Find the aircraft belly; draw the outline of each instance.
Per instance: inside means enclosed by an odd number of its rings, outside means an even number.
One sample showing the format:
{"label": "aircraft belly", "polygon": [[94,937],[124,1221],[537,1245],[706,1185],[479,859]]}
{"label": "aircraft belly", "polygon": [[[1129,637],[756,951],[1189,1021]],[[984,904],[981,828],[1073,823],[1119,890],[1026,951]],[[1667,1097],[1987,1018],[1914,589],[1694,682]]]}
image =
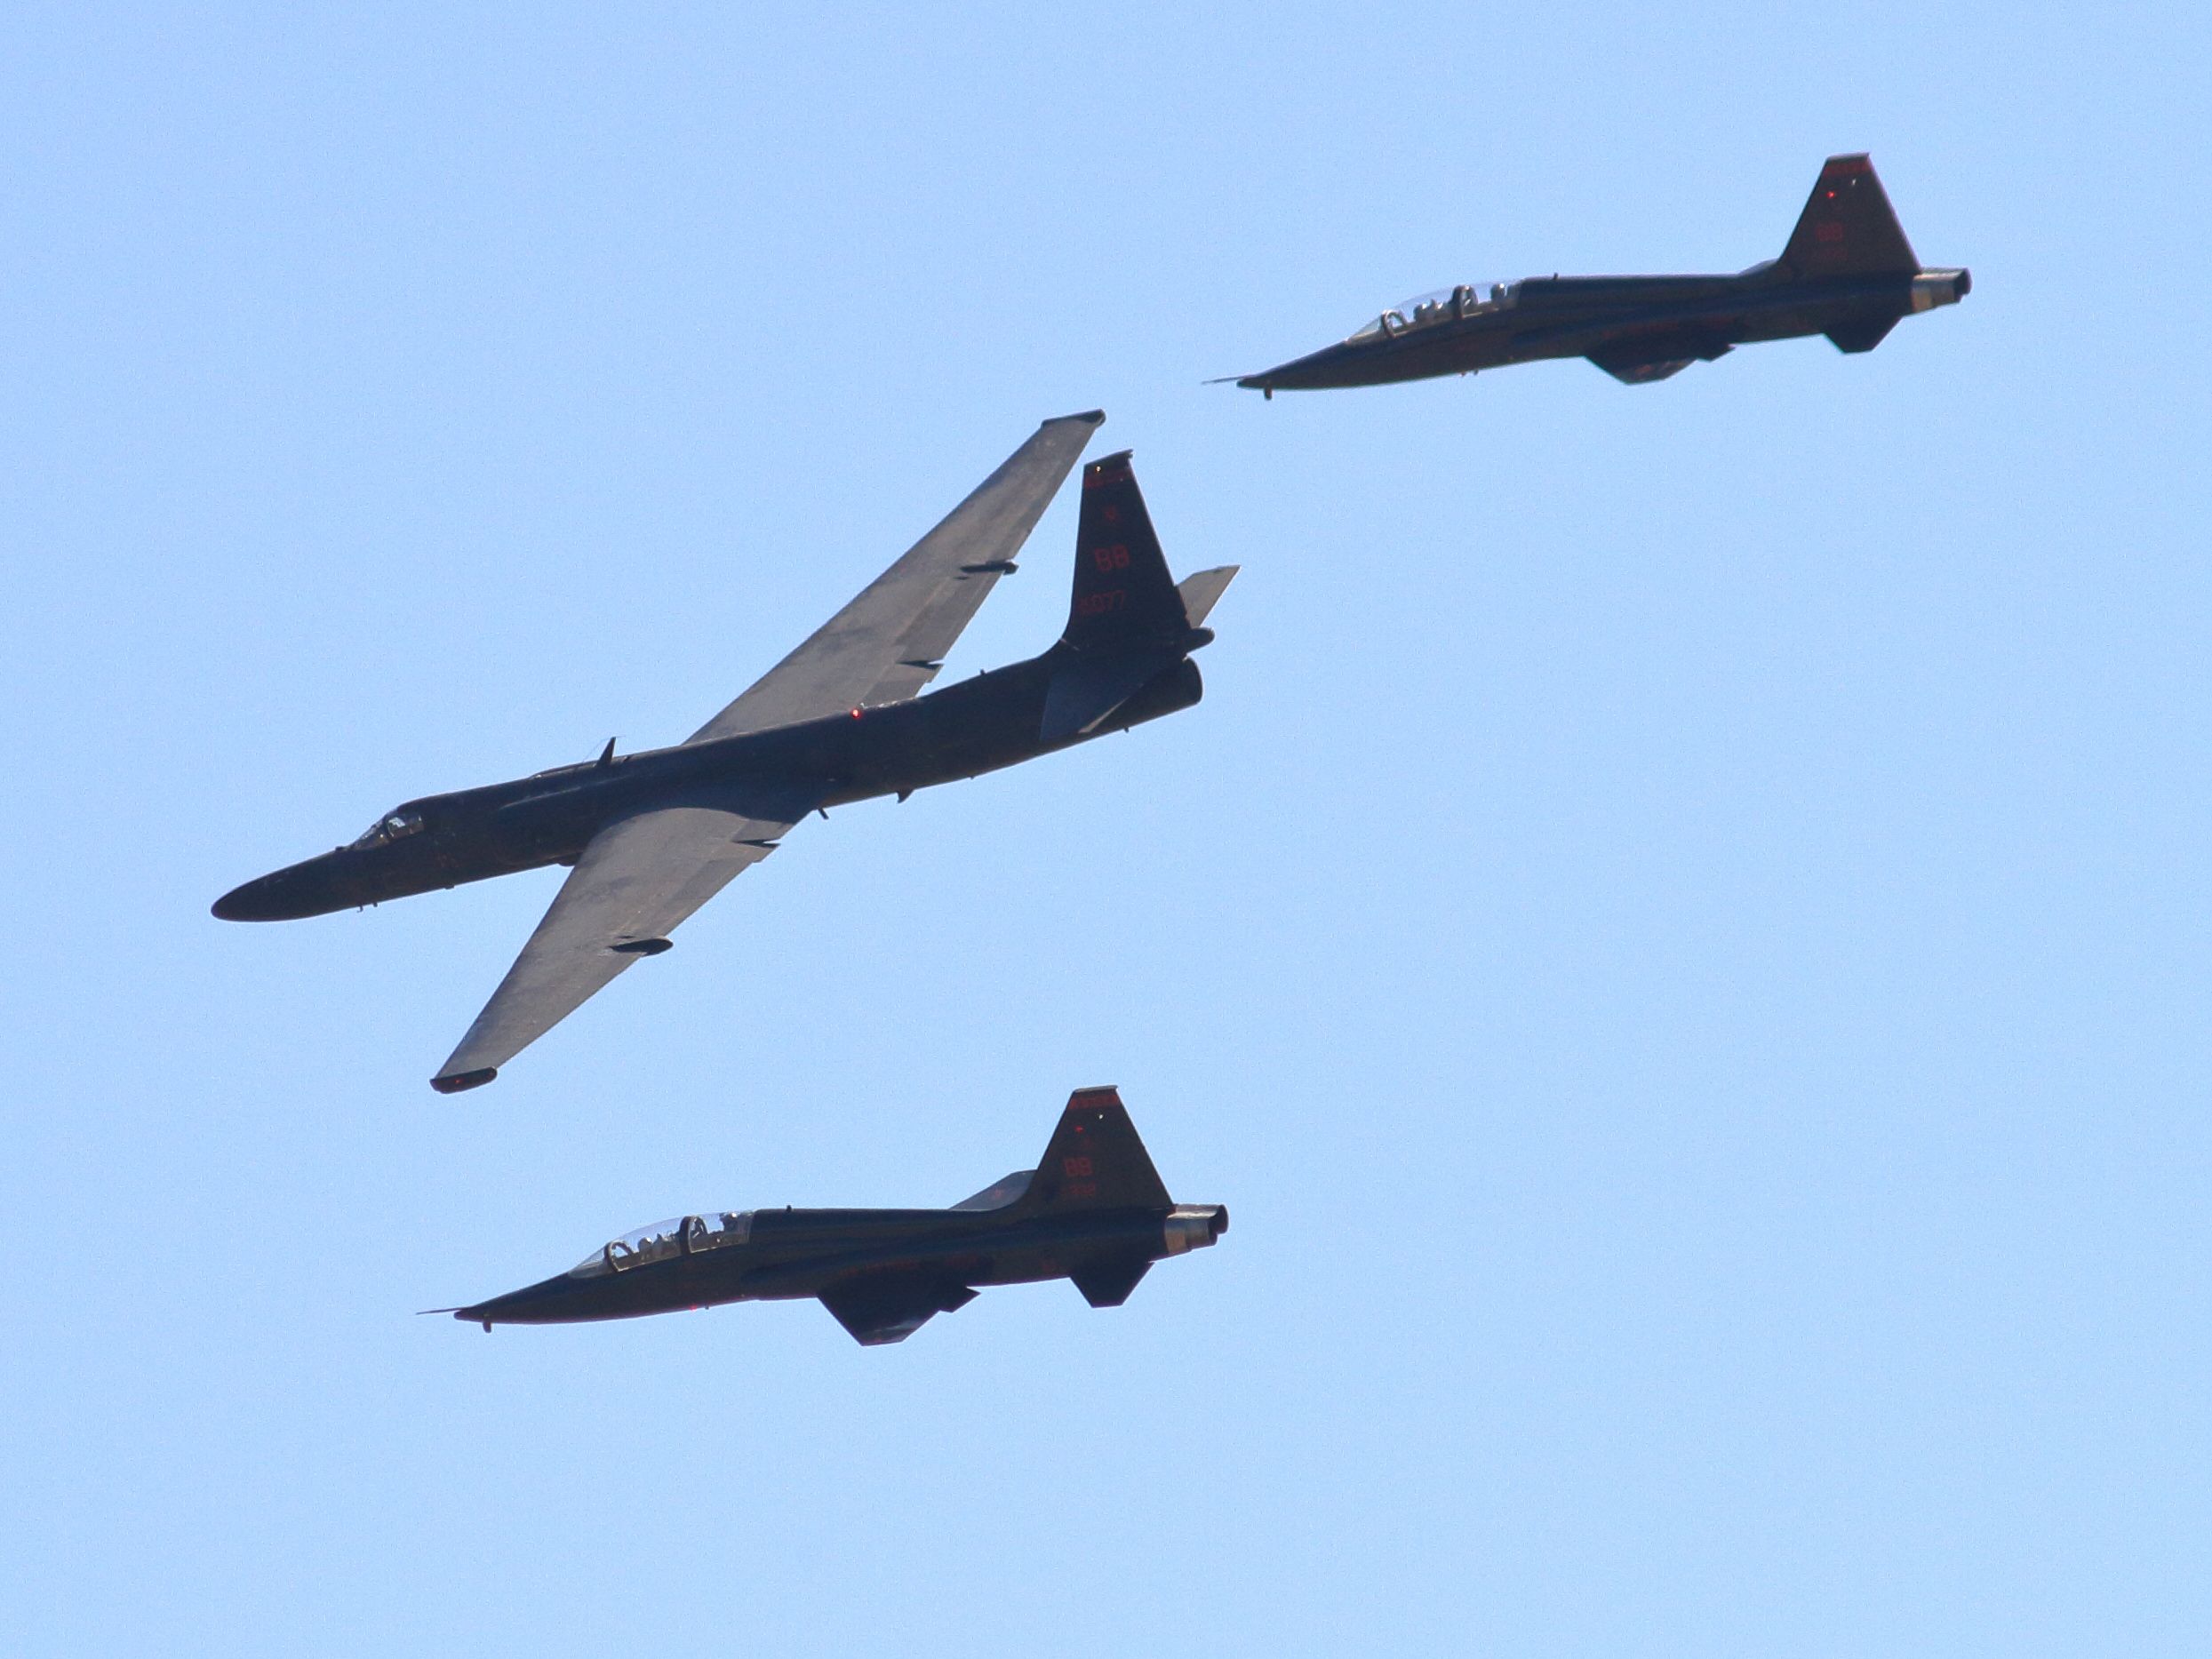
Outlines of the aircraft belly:
{"label": "aircraft belly", "polygon": [[1492,330],[1441,336],[1386,349],[1361,366],[1355,384],[1393,384],[1468,372],[1501,363],[1504,342]]}
{"label": "aircraft belly", "polygon": [[[884,726],[881,738],[856,755],[853,769],[839,789],[841,798],[852,799],[905,793],[971,778],[1014,765],[1047,751],[1037,737],[1042,690],[1026,677],[1018,682],[975,687],[984,695],[962,697],[967,687],[953,687],[908,706],[915,718]],[[867,711],[860,726],[894,713]]]}
{"label": "aircraft belly", "polygon": [[491,879],[559,862],[562,855],[560,849],[524,848],[495,844],[470,849],[467,855],[458,855],[435,862],[420,886],[411,887],[409,892],[428,891]]}
{"label": "aircraft belly", "polygon": [[1839,330],[1870,326],[1881,331],[1903,315],[1903,308],[1892,303],[1860,299],[1801,306],[1754,314],[1745,319],[1736,337],[1747,343],[1810,337]]}
{"label": "aircraft belly", "polygon": [[1859,304],[1830,302],[1826,303],[1770,307],[1755,310],[1735,321],[1729,338],[1741,343],[1761,343],[1816,335],[1864,313],[1867,307]]}
{"label": "aircraft belly", "polygon": [[1066,1277],[1074,1264],[1074,1255],[1067,1250],[1045,1248],[1031,1248],[997,1252],[989,1260],[985,1272],[966,1280],[972,1286],[1001,1286],[1045,1282]]}
{"label": "aircraft belly", "polygon": [[483,1314],[496,1323],[536,1324],[587,1322],[643,1317],[750,1299],[741,1284],[747,1265],[741,1249],[634,1268],[623,1272],[582,1277],[562,1276],[481,1304]]}
{"label": "aircraft belly", "polygon": [[405,846],[364,849],[343,848],[249,881],[217,903],[215,914],[228,919],[254,921],[295,920],[381,904],[507,874],[554,861],[553,856],[528,854],[486,833],[449,833],[434,839],[425,836]]}
{"label": "aircraft belly", "polygon": [[573,863],[595,832],[613,814],[601,810],[581,814],[571,810],[535,822],[503,825],[487,835],[466,862],[472,872],[457,879],[471,881],[556,864]]}
{"label": "aircraft belly", "polygon": [[1509,342],[1501,356],[1501,363],[1514,364],[1578,357],[1587,350],[1588,335],[1568,339],[1539,339],[1532,340],[1515,339]]}
{"label": "aircraft belly", "polygon": [[1203,697],[1203,678],[1197,663],[1186,656],[1146,684],[1111,714],[1091,737],[1110,735],[1195,706]]}

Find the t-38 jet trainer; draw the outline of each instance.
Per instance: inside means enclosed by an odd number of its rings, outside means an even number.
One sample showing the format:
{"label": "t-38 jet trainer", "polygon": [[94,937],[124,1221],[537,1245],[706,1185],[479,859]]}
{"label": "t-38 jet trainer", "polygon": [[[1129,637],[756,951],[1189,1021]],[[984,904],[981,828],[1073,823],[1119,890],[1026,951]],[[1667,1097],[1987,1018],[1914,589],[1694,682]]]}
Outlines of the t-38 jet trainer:
{"label": "t-38 jet trainer", "polygon": [[1120,1305],[1156,1260],[1213,1244],[1229,1223],[1223,1206],[1176,1206],[1158,1176],[1114,1088],[1080,1089],[1072,1096],[1037,1169],[1016,1172],[949,1209],[775,1209],[691,1216],[636,1230],[604,1246],[567,1273],[452,1312],[458,1320],[483,1323],[547,1324],[620,1319],[744,1301],[816,1297],[864,1345],[900,1342],[935,1314],[965,1306],[982,1287],[1070,1278],[1092,1306]]}
{"label": "t-38 jet trainer", "polygon": [[1541,359],[1584,357],[1625,383],[1662,380],[1697,361],[1717,359],[1738,344],[1823,334],[1847,354],[1871,351],[1903,316],[1961,300],[1970,291],[1970,274],[1964,268],[1922,269],[1865,154],[1830,156],[1781,256],[1734,275],[1532,277],[1511,283],[1463,285],[1421,297],[1385,312],[1346,339],[1277,367],[1235,379],[1238,386],[1264,392],[1358,387],[1460,374]]}
{"label": "t-38 jet trainer", "polygon": [[682,745],[618,758],[611,740],[597,760],[512,782],[409,801],[382,817],[355,842],[242,885],[213,905],[217,918],[257,921],[306,917],[557,863],[574,867],[520,957],[432,1083],[445,1093],[476,1086],[637,960],[669,950],[669,933],[812,810],[976,776],[1181,710],[1201,700],[1202,679],[1188,654],[1213,639],[1202,622],[1236,571],[1233,565],[1194,574],[1178,586],[1170,575],[1125,451],[1089,465],[1083,476],[1073,601],[1064,635],[1043,655],[917,697],[1018,552],[1104,415],[1095,412],[1050,420],[940,523],[809,639]]}

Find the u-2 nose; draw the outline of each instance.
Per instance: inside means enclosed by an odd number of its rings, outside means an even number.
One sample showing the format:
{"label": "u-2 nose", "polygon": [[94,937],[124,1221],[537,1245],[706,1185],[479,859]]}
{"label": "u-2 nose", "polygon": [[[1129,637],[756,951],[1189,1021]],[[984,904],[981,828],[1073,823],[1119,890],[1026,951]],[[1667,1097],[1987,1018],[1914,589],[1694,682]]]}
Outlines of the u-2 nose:
{"label": "u-2 nose", "polygon": [[211,907],[213,917],[236,921],[267,921],[299,919],[323,913],[355,902],[348,890],[344,871],[331,869],[321,861],[311,861],[246,881],[219,898]]}
{"label": "u-2 nose", "polygon": [[262,877],[242,884],[216,900],[211,907],[212,914],[217,919],[236,921],[261,921],[276,919],[270,902],[273,896],[270,890],[272,877]]}

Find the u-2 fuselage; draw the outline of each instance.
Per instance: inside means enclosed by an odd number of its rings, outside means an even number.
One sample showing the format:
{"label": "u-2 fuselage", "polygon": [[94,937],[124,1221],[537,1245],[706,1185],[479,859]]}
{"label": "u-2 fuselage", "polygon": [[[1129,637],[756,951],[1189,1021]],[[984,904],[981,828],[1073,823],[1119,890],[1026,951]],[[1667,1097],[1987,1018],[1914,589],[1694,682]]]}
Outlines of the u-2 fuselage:
{"label": "u-2 fuselage", "polygon": [[1047,693],[1056,673],[1077,655],[1060,643],[1047,653],[907,700],[699,744],[648,751],[555,770],[514,781],[414,800],[396,809],[360,841],[244,884],[216,903],[217,917],[244,921],[291,920],[370,905],[546,865],[573,863],[600,828],[631,813],[666,806],[711,805],[770,821],[791,821],[809,810],[915,790],[979,775],[1176,712],[1199,702],[1203,689],[1195,664],[1180,656],[1091,730],[1047,741],[1039,734]]}

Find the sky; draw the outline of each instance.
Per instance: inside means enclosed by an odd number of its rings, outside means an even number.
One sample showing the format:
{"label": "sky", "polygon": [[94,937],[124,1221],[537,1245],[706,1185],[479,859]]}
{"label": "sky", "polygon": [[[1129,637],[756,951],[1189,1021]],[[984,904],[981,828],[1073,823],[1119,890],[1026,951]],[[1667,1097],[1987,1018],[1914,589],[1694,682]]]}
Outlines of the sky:
{"label": "sky", "polygon": [[[25,5],[0,20],[0,682],[7,763],[0,1185],[0,1631],[21,1655],[769,1652],[1952,1655],[2200,1653],[2212,1620],[2207,905],[2212,898],[2206,242],[2189,177],[2205,148],[2212,32],[2200,6],[961,8]],[[483,1090],[447,1099],[425,1086],[551,898],[554,871],[294,924],[220,924],[207,905],[241,880],[345,841],[400,800],[683,738],[858,590],[1050,416],[1101,406],[1177,568],[1237,562],[1194,710],[1023,768],[816,821]],[[1035,1158],[1071,1088],[1117,1083],[1177,1199],[1229,1206],[1231,1232],[1098,1312],[1066,1284],[994,1290],[898,1347],[862,1350],[811,1303],[494,1334],[416,1314],[555,1273],[627,1226],[707,1207],[947,1204]],[[1757,347],[1641,388],[1577,363],[1273,401],[1205,382],[1317,347],[1407,293],[1540,273],[1735,269],[1778,252],[1824,156],[1869,149],[1922,259],[1973,268],[1973,295],[1848,358],[1818,339]],[[957,650],[949,674],[1031,656],[1060,628],[1074,527],[1070,490]]]}

